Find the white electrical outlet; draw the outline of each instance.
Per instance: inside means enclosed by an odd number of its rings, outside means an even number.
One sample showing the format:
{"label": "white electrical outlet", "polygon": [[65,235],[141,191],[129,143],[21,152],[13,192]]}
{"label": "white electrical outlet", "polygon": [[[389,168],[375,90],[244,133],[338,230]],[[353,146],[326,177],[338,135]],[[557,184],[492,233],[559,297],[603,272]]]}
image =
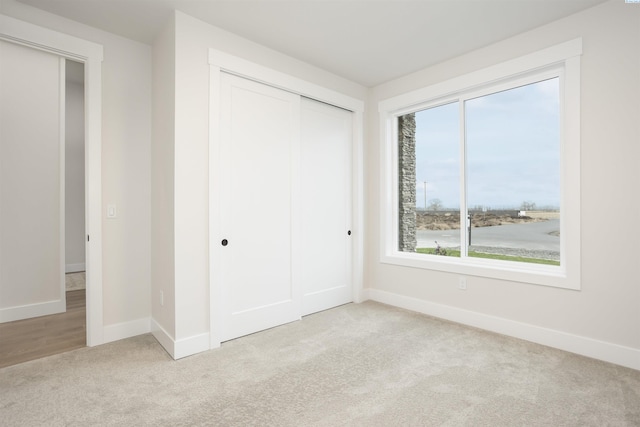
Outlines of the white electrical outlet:
{"label": "white electrical outlet", "polygon": [[164,302],[163,291],[160,291],[160,302],[161,306],[164,306]]}
{"label": "white electrical outlet", "polygon": [[467,290],[467,284],[466,277],[459,277],[458,289],[463,290]]}

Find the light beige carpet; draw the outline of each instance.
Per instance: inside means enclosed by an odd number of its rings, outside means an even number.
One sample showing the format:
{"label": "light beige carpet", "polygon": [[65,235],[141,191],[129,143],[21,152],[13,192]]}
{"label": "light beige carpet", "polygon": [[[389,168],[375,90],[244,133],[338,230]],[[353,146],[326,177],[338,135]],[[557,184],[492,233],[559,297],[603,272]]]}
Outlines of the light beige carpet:
{"label": "light beige carpet", "polygon": [[77,272],[75,273],[67,273],[65,276],[65,281],[66,291],[70,291],[81,290],[86,288],[86,272]]}
{"label": "light beige carpet", "polygon": [[0,421],[7,426],[303,426],[640,426],[640,372],[507,337],[489,333],[372,302],[351,304],[306,317],[300,321],[225,343],[221,348],[173,362],[150,334],[96,347],[0,369]]}

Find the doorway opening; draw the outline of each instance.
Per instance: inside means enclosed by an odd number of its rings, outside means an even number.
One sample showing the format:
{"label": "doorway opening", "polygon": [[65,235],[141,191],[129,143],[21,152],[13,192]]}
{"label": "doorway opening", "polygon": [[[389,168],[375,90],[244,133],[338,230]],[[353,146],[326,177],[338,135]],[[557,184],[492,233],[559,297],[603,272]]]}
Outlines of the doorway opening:
{"label": "doorway opening", "polygon": [[[86,286],[85,175],[85,107],[84,63],[60,58],[58,78],[52,78],[52,83],[58,80],[59,90],[53,89],[52,94],[58,92],[59,102],[58,124],[50,129],[59,128],[58,137],[53,136],[43,139],[45,150],[59,140],[60,149],[41,159],[46,168],[57,169],[59,178],[54,186],[60,194],[59,202],[54,204],[61,215],[60,221],[48,225],[61,244],[49,246],[47,258],[58,258],[62,261],[59,268],[44,276],[25,275],[27,294],[36,294],[50,288],[58,288],[61,307],[53,310],[39,309],[40,304],[34,299],[34,304],[18,306],[12,311],[5,310],[5,316],[14,316],[0,324],[0,333],[3,343],[0,353],[0,367],[7,366],[87,346]],[[5,188],[3,201],[17,203],[20,211],[28,210],[31,204],[19,202],[26,199],[16,198],[14,193],[29,190],[29,185],[21,182],[25,179],[24,174],[7,172],[7,177],[16,178],[11,182],[6,182],[4,186],[14,186],[15,190]],[[30,134],[26,126],[11,126],[15,132],[9,134],[2,148],[3,154],[14,153]],[[26,169],[37,175],[38,168],[30,162],[29,156],[18,155],[12,157],[18,169]],[[20,219],[7,210],[9,224],[4,225],[21,228]],[[46,208],[46,196],[36,194],[29,197],[40,201],[35,207]],[[54,110],[46,110],[51,112],[38,117],[45,122],[56,119]],[[9,76],[3,84],[15,81],[19,87],[24,79],[13,80]],[[36,257],[33,268],[37,270],[43,267]],[[3,292],[14,292],[6,282],[3,286]],[[38,182],[52,178],[44,175],[37,178]],[[14,116],[3,114],[3,120],[9,120]],[[22,256],[13,260],[8,262],[22,262]],[[28,47],[16,47],[26,53]],[[28,239],[34,244],[39,244],[34,239]],[[38,124],[38,119],[30,125]],[[2,48],[11,49],[3,44]]]}
{"label": "doorway opening", "polygon": [[67,312],[85,310],[85,316],[76,316],[77,320],[69,323],[69,327],[78,333],[73,345],[86,344],[86,237],[85,221],[86,211],[85,184],[86,180],[85,173],[85,77],[84,63],[65,59],[65,149],[64,173],[65,215],[65,285]]}
{"label": "doorway opening", "polygon": [[102,172],[101,164],[102,106],[102,75],[103,47],[98,44],[4,15],[0,15],[0,40],[54,54],[59,58],[67,58],[84,64],[84,84],[85,104],[84,108],[85,130],[85,176],[86,286],[86,346],[95,346],[104,343],[102,280]]}

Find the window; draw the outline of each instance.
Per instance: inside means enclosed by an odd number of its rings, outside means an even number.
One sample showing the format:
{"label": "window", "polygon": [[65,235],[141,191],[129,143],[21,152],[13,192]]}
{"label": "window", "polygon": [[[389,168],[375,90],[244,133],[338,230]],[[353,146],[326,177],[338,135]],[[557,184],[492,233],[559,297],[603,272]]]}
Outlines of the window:
{"label": "window", "polygon": [[[464,256],[520,262],[560,265],[560,177],[559,78],[554,71],[550,76],[538,76],[530,83],[495,92],[493,86],[482,92],[472,92],[454,102],[430,107],[398,117],[401,170],[415,170],[415,174],[405,174],[399,181],[400,206],[404,206],[411,196],[400,190],[415,184],[416,204],[399,213],[399,250],[445,256]],[[405,226],[407,220],[413,226]]]}
{"label": "window", "polygon": [[580,234],[579,177],[579,69],[580,39],[379,103],[385,144],[383,163],[382,262],[575,289],[579,289]]}

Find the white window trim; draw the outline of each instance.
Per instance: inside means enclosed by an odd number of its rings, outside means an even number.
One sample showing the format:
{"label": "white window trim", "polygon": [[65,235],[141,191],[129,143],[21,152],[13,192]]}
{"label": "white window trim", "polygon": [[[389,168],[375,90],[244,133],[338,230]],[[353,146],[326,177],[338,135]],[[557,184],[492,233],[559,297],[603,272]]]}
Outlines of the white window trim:
{"label": "white window trim", "polygon": [[[580,289],[581,228],[580,223],[580,56],[582,52],[582,39],[578,38],[561,44],[461,76],[379,102],[381,146],[381,217],[380,234],[381,238],[380,261],[384,263],[426,269],[576,290]],[[561,81],[560,95],[561,99],[561,250],[562,258],[560,267],[471,258],[438,257],[398,251],[397,241],[398,219],[397,211],[398,199],[397,151],[396,142],[398,116],[421,109],[426,105],[444,104],[462,92],[482,91],[485,86],[490,85],[494,88],[504,80],[510,84],[519,79],[551,69],[560,69]]]}

